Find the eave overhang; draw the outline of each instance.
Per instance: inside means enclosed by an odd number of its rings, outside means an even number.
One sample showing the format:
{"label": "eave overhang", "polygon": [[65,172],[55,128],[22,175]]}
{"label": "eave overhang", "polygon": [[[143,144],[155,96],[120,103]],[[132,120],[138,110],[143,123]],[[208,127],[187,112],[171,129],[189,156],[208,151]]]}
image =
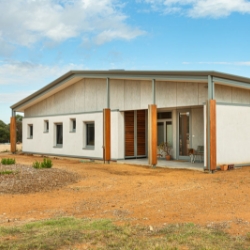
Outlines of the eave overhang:
{"label": "eave overhang", "polygon": [[103,70],[99,71],[95,70],[87,71],[78,70],[76,71],[70,71],[52,82],[34,93],[11,106],[11,109],[18,112],[22,112],[29,107],[43,100],[69,86],[85,78],[119,79],[144,80],[150,80],[154,79],[157,81],[188,82],[208,82],[208,76],[212,76],[215,83],[233,86],[237,86],[243,88],[250,88],[250,79],[243,77],[219,72],[213,71],[136,71],[114,70]]}

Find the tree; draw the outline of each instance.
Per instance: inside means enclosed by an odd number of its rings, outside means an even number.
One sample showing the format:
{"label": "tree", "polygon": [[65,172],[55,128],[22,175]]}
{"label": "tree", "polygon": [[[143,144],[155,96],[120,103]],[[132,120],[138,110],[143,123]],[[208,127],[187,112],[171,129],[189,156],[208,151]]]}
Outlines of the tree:
{"label": "tree", "polygon": [[22,116],[18,114],[16,116],[16,121],[17,137],[17,142],[22,142],[22,122],[23,116]]}
{"label": "tree", "polygon": [[[10,140],[10,124],[5,124],[1,119],[0,122],[0,143],[8,143]],[[22,142],[22,122],[23,116],[17,114],[16,117],[16,141],[18,142]]]}
{"label": "tree", "polygon": [[6,124],[1,120],[0,121],[0,143],[4,143],[9,142],[10,134],[9,130],[9,126]]}

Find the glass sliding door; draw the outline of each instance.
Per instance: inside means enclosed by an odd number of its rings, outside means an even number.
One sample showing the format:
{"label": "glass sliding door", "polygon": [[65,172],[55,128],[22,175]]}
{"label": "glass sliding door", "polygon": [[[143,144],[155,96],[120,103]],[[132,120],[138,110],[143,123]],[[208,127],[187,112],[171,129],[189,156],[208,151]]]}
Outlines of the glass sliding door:
{"label": "glass sliding door", "polygon": [[172,147],[173,147],[173,128],[172,121],[167,121],[166,124],[166,142],[168,142],[169,146]]}
{"label": "glass sliding door", "polygon": [[178,153],[180,159],[189,159],[188,150],[191,146],[190,136],[191,134],[190,128],[191,128],[190,124],[191,120],[191,115],[190,111],[184,111],[182,112],[178,112],[178,143],[179,141],[178,150],[179,148]]}
{"label": "glass sliding door", "polygon": [[157,145],[159,145],[164,142],[164,137],[165,139],[164,134],[164,122],[158,122],[157,125]]}
{"label": "glass sliding door", "polygon": [[162,112],[157,114],[158,118],[157,127],[157,144],[158,146],[163,143],[166,142],[168,143],[170,147],[173,147],[173,133],[172,116],[172,112]]}

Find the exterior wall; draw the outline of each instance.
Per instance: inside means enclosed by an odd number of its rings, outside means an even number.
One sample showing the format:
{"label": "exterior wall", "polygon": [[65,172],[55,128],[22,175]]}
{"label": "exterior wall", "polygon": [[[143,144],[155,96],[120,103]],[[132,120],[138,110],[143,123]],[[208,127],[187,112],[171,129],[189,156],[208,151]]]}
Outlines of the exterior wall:
{"label": "exterior wall", "polygon": [[[25,117],[31,117],[63,114],[70,114],[99,111],[106,107],[106,79],[84,79],[64,89],[42,101],[25,110]],[[110,109],[129,110],[148,109],[148,104],[152,104],[152,85],[151,81],[141,80],[116,80],[110,79]],[[198,105],[203,104],[207,98],[207,83],[193,83],[156,81],[156,103],[158,108],[166,107],[180,107]]]}
{"label": "exterior wall", "polygon": [[250,163],[250,156],[249,152],[250,144],[250,135],[249,131],[250,125],[250,107],[244,106],[222,105],[217,105],[217,164],[239,164]]}
{"label": "exterior wall", "polygon": [[130,110],[144,109],[148,109],[148,104],[152,104],[152,88],[151,81],[129,80],[115,80],[111,79],[110,82],[110,101],[111,109]]}
{"label": "exterior wall", "polygon": [[208,92],[207,85],[206,83],[193,83],[187,82],[189,83],[179,82],[177,83],[173,82],[163,82],[165,81],[159,82],[157,80],[156,85],[156,100],[157,106],[158,108],[167,107],[181,107],[197,105],[202,105],[207,99]]}
{"label": "exterior wall", "polygon": [[[103,113],[94,113],[92,114],[80,114],[74,115],[54,116],[31,118],[23,118],[23,151],[32,153],[62,155],[92,158],[103,158]],[[111,155],[112,159],[124,158],[124,137],[123,114],[118,112],[112,112],[111,116],[112,121],[111,146]],[[88,149],[84,146],[86,142],[85,129],[84,122],[88,122],[92,120],[95,124],[95,145],[93,149]],[[55,123],[63,123],[63,148],[58,148],[55,147],[56,136]],[[70,119],[76,118],[76,132],[70,132]],[[28,124],[33,124],[33,139],[28,139]],[[49,120],[49,133],[44,133],[44,121]]]}
{"label": "exterior wall", "polygon": [[235,103],[242,104],[250,104],[250,90],[232,87],[221,85],[216,84],[215,87],[215,98],[217,102]]}
{"label": "exterior wall", "polygon": [[98,111],[104,110],[102,109],[106,107],[106,79],[84,79],[66,88],[44,100],[40,102],[25,110],[25,117],[40,116],[64,114],[69,114],[85,112]]}
{"label": "exterior wall", "polygon": [[[205,104],[203,107],[203,112],[204,128],[204,138],[203,136],[204,140],[204,166],[207,166],[207,141],[206,136],[207,138],[206,132],[207,134],[207,107]],[[217,148],[218,150],[218,147]]]}
{"label": "exterior wall", "polygon": [[204,146],[204,135],[203,137],[204,131],[204,125],[203,112],[203,108],[194,108],[196,109],[192,109],[192,148],[197,149],[198,146]]}
{"label": "exterior wall", "polygon": [[177,111],[175,110],[174,109],[172,113],[172,117],[173,133],[173,148],[171,154],[172,158],[175,159],[177,158],[177,147],[176,149],[177,145],[177,117],[178,119],[177,115]]}

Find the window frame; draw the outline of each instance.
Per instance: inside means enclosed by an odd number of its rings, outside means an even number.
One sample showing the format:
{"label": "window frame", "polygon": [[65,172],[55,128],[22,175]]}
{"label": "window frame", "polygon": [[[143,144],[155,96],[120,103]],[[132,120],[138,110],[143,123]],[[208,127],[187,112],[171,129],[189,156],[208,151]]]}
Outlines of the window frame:
{"label": "window frame", "polygon": [[[54,124],[55,126],[55,138],[54,136],[55,140],[55,146],[53,147],[58,148],[62,148],[63,146],[63,123],[56,123]],[[62,139],[61,137],[62,143],[60,143],[62,144],[58,143],[59,138],[58,140],[58,126],[61,126],[61,133]]]}
{"label": "window frame", "polygon": [[33,124],[28,124],[28,129],[27,130],[28,134],[27,138],[29,139],[33,139],[34,132],[34,128]]}
{"label": "window frame", "polygon": [[75,133],[76,131],[76,118],[71,118],[70,121],[70,131],[71,133]]}
{"label": "window frame", "polygon": [[49,133],[49,120],[44,120],[44,133]]}
{"label": "window frame", "polygon": [[[85,122],[84,123],[84,130],[83,134],[84,138],[84,148],[82,149],[94,149],[95,147],[95,122],[93,121],[87,121]],[[89,141],[91,138],[88,138],[92,136],[90,135],[89,134],[90,130],[90,126],[88,125],[93,125],[93,136],[92,134],[93,138],[93,144],[90,144]]]}

